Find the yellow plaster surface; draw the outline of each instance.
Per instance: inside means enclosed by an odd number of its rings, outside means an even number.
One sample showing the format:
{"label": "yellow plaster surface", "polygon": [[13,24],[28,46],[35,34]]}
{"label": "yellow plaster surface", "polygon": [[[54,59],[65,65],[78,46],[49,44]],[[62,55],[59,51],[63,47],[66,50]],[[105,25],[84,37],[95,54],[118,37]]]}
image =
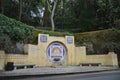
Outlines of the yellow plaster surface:
{"label": "yellow plaster surface", "polygon": [[5,62],[5,55],[4,51],[0,51],[0,70],[4,70]]}
{"label": "yellow plaster surface", "polygon": [[[106,55],[86,55],[86,48],[85,46],[75,47],[74,42],[74,36],[70,36],[60,37],[50,36],[46,34],[39,34],[38,37],[38,45],[26,44],[24,47],[24,52],[26,53],[22,54],[5,54],[4,51],[0,51],[0,70],[3,70],[5,66],[6,63],[9,62],[14,62],[16,64],[34,64],[39,67],[40,66],[64,66],[75,65],[79,65],[81,63],[101,63],[102,65],[109,66],[118,66],[118,64],[117,55],[113,52],[111,52]],[[67,53],[66,52],[66,56],[65,58],[61,63],[55,64],[48,59],[47,53],[47,49],[50,44],[54,42],[58,42],[62,44],[63,44],[66,49]],[[46,42],[42,42],[40,41],[40,37],[43,36],[43,35],[47,37],[47,41]],[[70,37],[73,39],[73,43],[69,44],[68,45],[67,38]]]}

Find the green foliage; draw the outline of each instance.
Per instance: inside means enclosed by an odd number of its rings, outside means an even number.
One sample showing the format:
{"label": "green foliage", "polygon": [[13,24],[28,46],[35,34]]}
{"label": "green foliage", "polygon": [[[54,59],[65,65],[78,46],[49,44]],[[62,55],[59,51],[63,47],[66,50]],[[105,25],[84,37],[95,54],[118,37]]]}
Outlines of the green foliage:
{"label": "green foliage", "polygon": [[74,34],[75,38],[75,42],[77,46],[82,46],[80,45],[84,46],[82,45],[86,46],[87,52],[87,54],[107,54],[109,52],[114,52],[116,53],[118,57],[119,64],[120,66],[120,28],[119,30],[117,29],[113,29],[115,28],[112,29],[102,30],[89,32],[77,33]]}
{"label": "green foliage", "polygon": [[[87,31],[91,31],[96,29],[96,22],[95,13],[94,4],[90,2],[88,1],[90,0],[68,0],[70,1],[65,1],[63,8],[64,7],[63,9],[58,9],[56,15],[55,20],[57,29],[62,29],[64,31],[77,32],[75,33],[80,32]],[[89,2],[86,2],[87,1]]]}
{"label": "green foliage", "polygon": [[[78,46],[83,45],[87,46],[87,53],[97,53],[97,54],[106,53],[110,51],[116,51],[114,52],[119,53],[120,48],[119,44],[120,46],[120,40],[119,42],[120,36],[119,37],[120,33],[120,32],[117,31],[119,30],[113,29],[106,29],[108,30],[103,30],[90,32],[86,32],[74,34],[75,38],[76,45]],[[92,45],[92,51],[90,52],[90,47],[88,46]]]}
{"label": "green foliage", "polygon": [[36,29],[33,31],[33,42],[36,43],[37,43],[38,38],[37,40],[38,36],[39,33],[45,34],[49,34],[51,36],[57,36],[61,37],[62,36],[67,36],[65,35],[69,36],[73,35],[67,32],[55,32],[46,30],[42,30]]}
{"label": "green foliage", "polygon": [[26,25],[26,24],[20,22],[13,19],[7,17],[1,14],[0,15],[0,35],[8,35],[10,37],[12,41],[19,42],[17,41],[31,42],[32,40],[33,44],[35,42],[33,42],[35,37],[38,36],[38,33],[48,34],[52,36],[59,36],[72,35],[70,33],[66,32],[55,32],[44,30],[35,29],[34,27]]}
{"label": "green foliage", "polygon": [[34,28],[24,24],[13,19],[11,19],[1,14],[0,15],[0,29],[3,34],[8,35],[10,35],[8,36],[12,39],[10,40],[16,41],[20,41],[26,38],[27,40],[33,37],[31,37],[31,36],[34,29]]}
{"label": "green foliage", "polygon": [[[58,5],[57,5],[54,19],[55,23],[55,30],[58,31],[67,31],[76,33],[77,32],[91,31],[113,28],[120,28],[120,0],[58,0]],[[31,25],[38,28],[42,28],[46,29],[46,27],[49,28],[51,28],[50,15],[50,9],[48,8],[52,8],[53,3],[50,3],[50,0],[22,0],[21,7],[22,8],[21,13],[21,22]],[[12,18],[17,19],[20,17],[19,13],[20,15],[19,5],[20,3],[15,0],[1,0],[0,3],[0,8],[1,6],[0,12]],[[42,10],[44,7],[45,11],[43,9],[44,15],[43,17],[37,16],[35,17],[31,16],[31,11],[35,12],[33,13],[35,14],[39,14],[39,12],[38,8]]]}

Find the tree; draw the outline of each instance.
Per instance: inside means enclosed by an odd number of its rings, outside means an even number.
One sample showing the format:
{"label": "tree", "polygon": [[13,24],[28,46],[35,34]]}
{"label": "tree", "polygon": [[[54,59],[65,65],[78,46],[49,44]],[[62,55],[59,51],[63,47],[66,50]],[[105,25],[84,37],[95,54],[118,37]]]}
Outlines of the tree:
{"label": "tree", "polygon": [[0,1],[1,7],[1,13],[4,14],[4,0],[2,0]]}
{"label": "tree", "polygon": [[22,0],[19,0],[19,10],[18,8],[19,12],[18,10],[19,13],[18,20],[21,21],[22,11]]}
{"label": "tree", "polygon": [[55,29],[55,26],[53,18],[54,18],[55,11],[58,1],[59,0],[53,0],[53,5],[54,3],[53,8],[51,14],[51,19],[52,31],[56,30]]}
{"label": "tree", "polygon": [[[0,11],[3,15],[5,12],[6,6],[10,5],[9,4],[9,1],[5,0],[0,0]],[[7,9],[8,9],[8,8],[7,7]]]}

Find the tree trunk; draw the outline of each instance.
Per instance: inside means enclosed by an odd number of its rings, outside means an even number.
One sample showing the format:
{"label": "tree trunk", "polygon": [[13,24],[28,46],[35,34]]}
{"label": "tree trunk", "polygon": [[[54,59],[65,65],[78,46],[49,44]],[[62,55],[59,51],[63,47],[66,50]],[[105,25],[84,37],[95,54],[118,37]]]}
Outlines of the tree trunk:
{"label": "tree trunk", "polygon": [[47,0],[46,0],[45,5],[45,9],[43,17],[43,27],[48,27],[48,20],[49,14],[48,7]]}
{"label": "tree trunk", "polygon": [[55,26],[53,18],[54,18],[55,11],[57,4],[58,0],[54,0],[54,3],[51,15],[51,19],[52,31],[56,30],[55,29]]}
{"label": "tree trunk", "polygon": [[1,13],[4,14],[4,4],[3,0],[1,0]]}
{"label": "tree trunk", "polygon": [[19,13],[18,20],[21,21],[22,11],[22,0],[19,0]]}

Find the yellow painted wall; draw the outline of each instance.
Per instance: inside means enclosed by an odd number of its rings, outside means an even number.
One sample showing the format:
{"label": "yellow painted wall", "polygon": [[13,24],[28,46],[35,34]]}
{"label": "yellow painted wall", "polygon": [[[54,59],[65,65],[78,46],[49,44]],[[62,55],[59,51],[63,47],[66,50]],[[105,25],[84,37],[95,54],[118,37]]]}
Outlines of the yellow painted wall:
{"label": "yellow painted wall", "polygon": [[86,61],[86,47],[84,46],[80,46],[82,47],[75,47],[75,51],[74,55],[75,57],[74,61],[74,65],[80,65],[78,64],[82,63]]}
{"label": "yellow painted wall", "polygon": [[38,64],[40,58],[43,58],[38,56],[40,56],[40,50],[37,45],[35,45],[27,44],[26,47],[27,45],[26,50],[27,48],[28,59],[28,63],[31,64]]}
{"label": "yellow painted wall", "polygon": [[[9,62],[14,62],[16,64],[34,64],[39,67],[40,66],[62,66],[75,65],[79,65],[81,63],[101,63],[102,65],[113,66],[118,66],[118,64],[117,55],[115,53],[111,52],[109,54],[105,55],[86,55],[86,48],[85,46],[75,47],[74,42],[74,36],[70,36],[60,37],[51,36],[44,34],[39,34],[38,37],[38,45],[27,44],[24,46],[24,50],[25,54],[5,54],[4,51],[0,51],[0,70],[3,70],[6,63]],[[60,63],[59,64],[55,64],[48,59],[47,54],[47,49],[50,44],[54,42],[59,42],[63,44],[67,51],[65,59]],[[47,36],[47,42],[41,42],[40,40],[40,36],[44,36],[42,35]],[[73,38],[73,43],[69,44],[67,42],[67,38],[69,37]]]}
{"label": "yellow painted wall", "polygon": [[[40,55],[39,56],[40,58],[41,56],[40,61],[38,65],[41,66],[52,66],[57,65],[55,66],[59,65],[64,66],[70,65],[74,65],[72,64],[74,60],[74,37],[72,36],[58,37],[57,37],[53,36],[55,37],[43,34],[39,34],[38,43],[38,48],[40,49],[39,53]],[[66,48],[67,51],[66,58],[63,62],[59,64],[55,64],[53,63],[48,59],[46,50],[48,46],[52,43],[54,42],[59,42],[63,44]],[[44,42],[40,42],[40,36],[43,35],[47,36],[47,42],[43,43]],[[67,37],[72,37],[73,39],[73,43],[72,44],[68,44],[67,41]]]}
{"label": "yellow painted wall", "polygon": [[16,64],[24,64],[28,63],[28,55],[18,54],[6,54],[5,57],[5,64],[8,62],[14,62]]}
{"label": "yellow painted wall", "polygon": [[4,51],[0,51],[0,70],[4,70],[5,60],[5,55]]}
{"label": "yellow painted wall", "polygon": [[75,64],[76,65],[80,65],[80,63],[101,63],[101,65],[106,66],[118,66],[117,54],[116,54],[113,52],[109,52],[108,54],[104,55],[86,55],[86,47],[85,46],[81,47],[83,46],[79,47],[75,47],[75,62],[74,60]]}
{"label": "yellow painted wall", "polygon": [[117,54],[114,53],[114,52],[110,52],[106,55],[87,55],[86,58],[86,62],[98,63],[102,63],[102,65],[109,66],[118,66]]}

